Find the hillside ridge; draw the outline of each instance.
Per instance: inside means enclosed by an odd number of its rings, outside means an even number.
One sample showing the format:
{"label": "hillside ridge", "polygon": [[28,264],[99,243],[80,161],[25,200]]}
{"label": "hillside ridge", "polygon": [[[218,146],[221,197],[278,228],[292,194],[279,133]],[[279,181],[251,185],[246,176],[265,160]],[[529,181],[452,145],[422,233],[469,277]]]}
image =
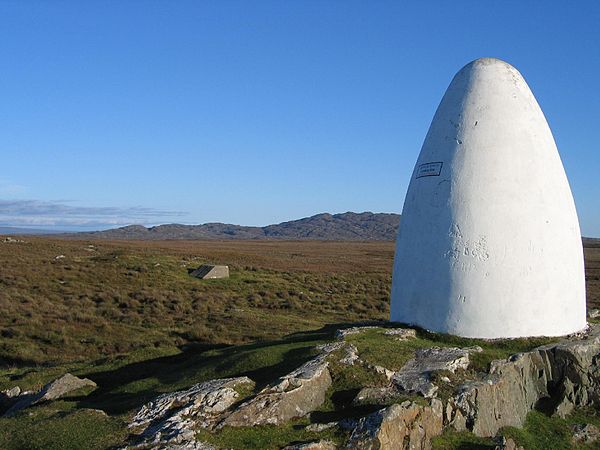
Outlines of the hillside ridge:
{"label": "hillside ridge", "polygon": [[400,215],[392,213],[379,213],[365,212],[359,213],[348,212],[337,214],[323,213],[308,217],[260,227],[220,223],[208,223],[196,225],[167,224],[150,227],[146,227],[142,225],[130,225],[115,229],[92,232],[72,233],[64,236],[80,238],[142,240],[170,240],[174,239],[187,240],[238,239],[256,240],[265,239],[298,240],[353,240],[360,241],[369,240],[390,241],[395,240],[400,221]]}

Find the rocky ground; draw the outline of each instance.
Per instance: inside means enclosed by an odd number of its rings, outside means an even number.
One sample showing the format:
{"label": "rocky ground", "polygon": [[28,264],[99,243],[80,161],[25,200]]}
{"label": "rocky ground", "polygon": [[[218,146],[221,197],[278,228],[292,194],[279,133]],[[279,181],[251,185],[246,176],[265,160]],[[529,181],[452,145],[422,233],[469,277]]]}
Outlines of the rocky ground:
{"label": "rocky ground", "polygon": [[[569,434],[554,442],[557,448],[588,448],[597,446],[600,433],[595,412],[599,398],[600,325],[592,323],[585,333],[559,340],[546,339],[491,341],[478,341],[433,334],[420,330],[382,325],[359,326],[337,330],[330,342],[324,341],[314,347],[313,356],[292,370],[266,382],[265,377],[239,376],[208,379],[183,389],[161,394],[121,417],[127,429],[121,442],[111,448],[148,449],[223,449],[227,448],[348,449],[382,449],[475,448],[541,448],[515,430],[527,425],[531,414],[537,414],[568,427]],[[94,381],[65,374],[36,392],[22,391],[18,384],[0,394],[0,407],[6,420],[17,420],[74,393],[85,398],[97,387]],[[87,408],[88,413],[108,418],[103,410]],[[577,413],[586,410],[590,420]]]}

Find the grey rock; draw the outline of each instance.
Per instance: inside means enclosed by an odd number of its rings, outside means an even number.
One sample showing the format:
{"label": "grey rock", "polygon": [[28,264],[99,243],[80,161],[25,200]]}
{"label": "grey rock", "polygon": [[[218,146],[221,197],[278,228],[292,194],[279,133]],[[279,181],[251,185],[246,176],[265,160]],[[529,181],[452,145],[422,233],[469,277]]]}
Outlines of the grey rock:
{"label": "grey rock", "polygon": [[338,447],[332,442],[327,440],[320,440],[318,441],[314,441],[305,443],[301,443],[287,446],[282,449],[284,450],[334,450]]}
{"label": "grey rock", "polygon": [[346,448],[362,450],[393,450],[402,448],[419,449],[431,449],[431,439],[443,432],[443,406],[441,401],[437,399],[432,399],[429,406],[423,406],[407,401],[401,404],[395,404],[371,414],[359,420],[351,435]]}
{"label": "grey rock", "polygon": [[403,341],[409,339],[416,338],[416,330],[407,328],[396,328],[385,331],[384,335],[390,336],[394,336],[398,340]]}
{"label": "grey rock", "polygon": [[[347,336],[362,333],[369,330],[378,329],[382,328],[378,326],[357,326],[353,327],[344,329],[340,329],[336,331],[335,336],[338,340],[343,340]],[[387,336],[394,336],[398,340],[404,340],[412,338],[416,338],[416,330],[408,328],[393,328],[391,329],[387,329],[383,334]]]}
{"label": "grey rock", "polygon": [[153,448],[180,448],[184,449],[208,448],[206,444],[195,442],[195,427],[209,428],[213,427],[222,414],[238,400],[239,395],[235,388],[246,385],[253,386],[253,381],[246,377],[224,379],[212,380],[195,385],[186,390],[161,395],[141,408],[131,421],[129,428],[138,430],[137,443],[128,448],[145,448],[149,446]]}
{"label": "grey rock", "polygon": [[298,417],[302,417],[318,408],[325,401],[325,393],[332,383],[331,377],[328,370],[327,353],[323,353],[297,369],[281,378],[274,384],[264,389],[253,398],[241,405],[227,417],[223,421],[219,426],[231,426],[236,427],[272,424],[276,425]]}
{"label": "grey rock", "polygon": [[381,366],[368,364],[366,368],[374,370],[377,373],[384,376],[390,382],[395,374],[395,372],[391,370]]}
{"label": "grey rock", "polygon": [[376,329],[380,328],[381,327],[373,326],[361,326],[357,327],[354,327],[343,329],[336,330],[335,337],[340,340],[346,339],[344,338],[349,335],[358,334],[367,331],[367,330]]}
{"label": "grey rock", "polygon": [[501,427],[508,426],[521,427],[528,412],[541,402],[553,408],[554,414],[563,417],[573,411],[575,407],[591,405],[599,401],[600,372],[599,360],[600,348],[600,326],[594,324],[585,335],[572,337],[555,344],[543,346],[526,353],[514,355],[507,360],[493,361],[490,368],[490,373],[483,380],[466,383],[454,398],[455,405],[466,420],[466,427],[478,436],[494,436]]}
{"label": "grey rock", "polygon": [[8,410],[18,401],[18,397],[21,393],[21,390],[19,386],[14,387],[0,392],[0,415],[4,411]]}
{"label": "grey rock", "polygon": [[305,427],[306,430],[310,432],[316,432],[318,433],[323,431],[337,426],[338,422],[333,421],[335,422],[321,423],[314,423],[309,425]]}
{"label": "grey rock", "polygon": [[69,393],[84,387],[97,387],[96,383],[86,378],[82,379],[72,375],[68,373],[44,386],[38,394],[40,396],[35,400],[34,404],[44,401],[54,400],[60,398]]}
{"label": "grey rock", "polygon": [[339,362],[346,365],[353,365],[361,362],[359,357],[357,348],[353,344],[342,341],[339,341],[320,345],[319,344],[316,348],[320,351],[321,355],[327,356],[336,351],[342,350],[345,352]]}
{"label": "grey rock", "polygon": [[446,404],[444,421],[447,427],[455,431],[460,432],[467,430],[467,426],[466,419],[461,410],[457,406],[453,398],[450,398]]}
{"label": "grey rock", "polygon": [[360,358],[359,357],[357,348],[352,344],[347,344],[344,348],[346,352],[345,356],[338,361],[342,364],[349,365],[353,365],[356,363],[360,362]]}
{"label": "grey rock", "polygon": [[96,383],[86,378],[82,379],[68,373],[47,384],[37,393],[23,393],[17,397],[18,401],[11,406],[9,410],[5,414],[5,416],[10,416],[23,409],[43,402],[58,399],[65,395],[84,387],[96,387]]}
{"label": "grey rock", "polygon": [[2,393],[8,398],[13,398],[19,396],[21,393],[21,388],[18,386],[13,386],[15,387],[2,391]]}
{"label": "grey rock", "polygon": [[392,376],[392,383],[399,388],[408,392],[418,393],[427,398],[434,397],[438,389],[430,380],[430,372],[446,370],[453,373],[459,369],[466,369],[469,364],[469,354],[472,349],[449,348],[431,347],[433,348],[420,349],[416,351],[415,358],[409,361],[397,372]]}
{"label": "grey rock", "polygon": [[576,424],[572,426],[573,435],[572,439],[574,443],[585,444],[590,444],[596,442],[600,436],[600,431],[597,427],[592,424]]}
{"label": "grey rock", "polygon": [[317,345],[316,348],[320,353],[320,354],[324,354],[328,355],[334,352],[342,349],[349,345],[348,343],[342,341],[338,341],[334,342]]}

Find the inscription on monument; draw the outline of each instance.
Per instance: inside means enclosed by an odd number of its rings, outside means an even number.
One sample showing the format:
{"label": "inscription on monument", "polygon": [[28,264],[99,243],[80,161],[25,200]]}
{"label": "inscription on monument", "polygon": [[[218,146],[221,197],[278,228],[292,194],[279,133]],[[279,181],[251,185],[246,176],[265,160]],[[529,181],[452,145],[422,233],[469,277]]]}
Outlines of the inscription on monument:
{"label": "inscription on monument", "polygon": [[431,162],[429,163],[425,163],[418,166],[416,177],[417,178],[433,176],[439,176],[442,168],[443,162]]}

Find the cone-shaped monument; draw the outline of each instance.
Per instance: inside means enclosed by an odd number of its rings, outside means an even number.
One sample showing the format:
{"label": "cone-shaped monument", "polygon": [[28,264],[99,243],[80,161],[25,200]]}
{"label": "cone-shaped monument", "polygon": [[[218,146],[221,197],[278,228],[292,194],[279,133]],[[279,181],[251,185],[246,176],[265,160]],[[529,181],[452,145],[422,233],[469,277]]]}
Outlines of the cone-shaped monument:
{"label": "cone-shaped monument", "polygon": [[581,236],[573,198],[551,131],[537,102],[521,74],[509,64],[496,59],[482,58],[468,64],[454,77],[436,112],[418,158],[405,200],[395,254],[391,301],[391,320],[417,325],[430,330],[468,337],[493,338],[564,335],[582,330],[586,325],[585,285]]}

